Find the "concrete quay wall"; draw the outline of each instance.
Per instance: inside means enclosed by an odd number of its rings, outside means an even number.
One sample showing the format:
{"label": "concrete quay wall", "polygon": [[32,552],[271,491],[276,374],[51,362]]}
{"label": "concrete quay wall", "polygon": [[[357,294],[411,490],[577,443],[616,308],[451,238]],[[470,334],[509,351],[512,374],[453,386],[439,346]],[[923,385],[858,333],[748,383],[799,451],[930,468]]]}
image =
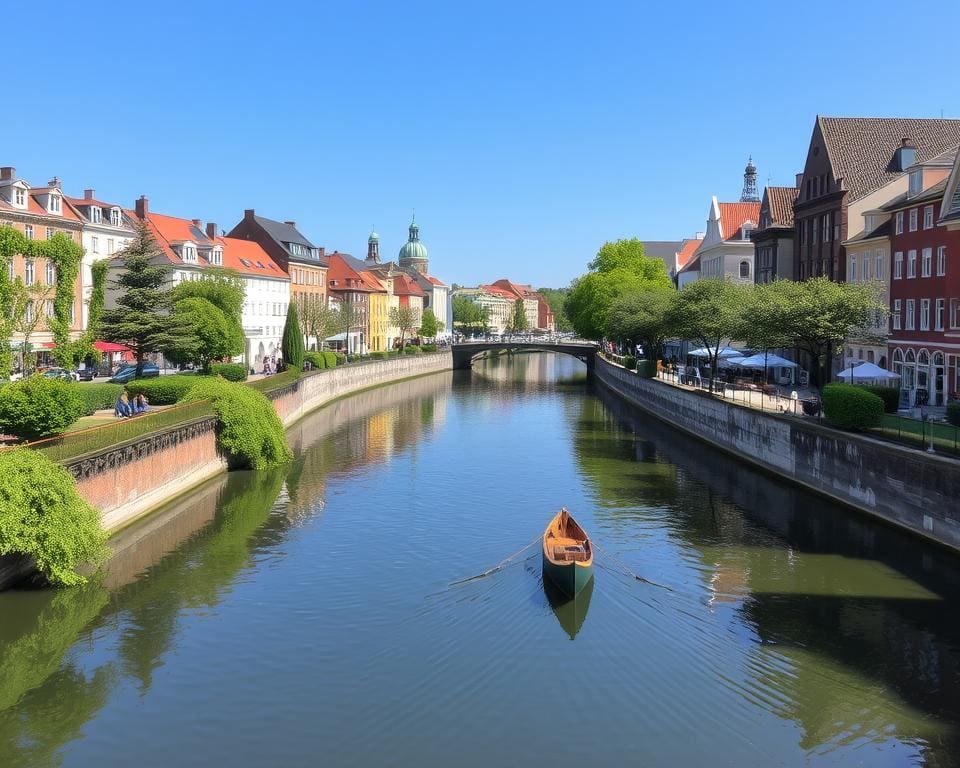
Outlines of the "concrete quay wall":
{"label": "concrete quay wall", "polygon": [[960,552],[960,461],[927,453],[859,435],[841,432],[801,418],[766,413],[652,379],[647,379],[598,357],[595,373],[597,381],[642,411],[762,469],[803,486],[854,509],[900,527]]}

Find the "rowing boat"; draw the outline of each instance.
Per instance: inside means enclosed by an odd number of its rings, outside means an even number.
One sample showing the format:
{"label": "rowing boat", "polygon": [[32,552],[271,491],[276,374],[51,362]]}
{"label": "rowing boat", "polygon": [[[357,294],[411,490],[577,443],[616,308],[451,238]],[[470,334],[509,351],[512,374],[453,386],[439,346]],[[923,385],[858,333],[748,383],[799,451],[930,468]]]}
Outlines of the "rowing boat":
{"label": "rowing boat", "polygon": [[571,598],[576,596],[593,577],[593,556],[592,545],[588,536],[566,509],[562,508],[550,522],[544,533],[542,543],[542,565],[544,580],[548,579],[559,589]]}

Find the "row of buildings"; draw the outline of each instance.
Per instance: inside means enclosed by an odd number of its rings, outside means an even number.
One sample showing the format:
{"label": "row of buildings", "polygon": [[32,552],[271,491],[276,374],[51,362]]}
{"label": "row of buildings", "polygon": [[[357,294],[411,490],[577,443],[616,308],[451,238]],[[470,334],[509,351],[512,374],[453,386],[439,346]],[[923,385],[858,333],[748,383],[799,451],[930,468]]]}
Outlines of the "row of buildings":
{"label": "row of buildings", "polygon": [[740,200],[728,203],[711,198],[705,232],[689,240],[654,244],[647,254],[661,256],[679,287],[702,277],[722,277],[743,282],[765,283],[780,279],[801,280],[822,276],[836,281],[881,283],[890,313],[848,341],[843,358],[837,358],[835,368],[868,361],[898,373],[912,403],[942,405],[960,391],[960,119],[851,118],[817,116],[803,165],[792,186],[768,186],[758,194],[757,170],[751,159],[746,166]]}
{"label": "row of buildings", "polygon": [[489,331],[497,335],[510,331],[517,301],[522,302],[528,331],[551,332],[555,330],[554,314],[545,297],[530,286],[517,284],[507,279],[500,279],[490,284],[483,284],[473,288],[460,287],[455,290],[453,296],[467,299],[475,303],[486,311]]}
{"label": "row of buildings", "polygon": [[[264,359],[278,354],[289,302],[295,301],[305,309],[312,304],[337,308],[346,303],[354,307],[352,326],[327,340],[331,346],[359,353],[390,349],[402,334],[390,321],[392,307],[413,306],[418,327],[425,308],[434,311],[443,337],[451,331],[449,286],[429,274],[429,259],[415,220],[410,224],[407,242],[402,247],[395,262],[381,261],[378,234],[371,232],[365,260],[317,246],[302,233],[295,222],[267,219],[250,208],[228,233],[212,222],[176,217],[151,211],[147,197],[141,195],[132,208],[99,200],[94,189],[86,189],[79,198],[67,195],[56,177],[43,186],[32,186],[9,167],[0,167],[0,226],[10,226],[31,239],[44,240],[60,232],[81,244],[85,252],[74,292],[73,334],[78,335],[87,327],[93,264],[102,259],[113,259],[112,266],[119,264],[118,254],[132,241],[137,223],[144,223],[159,246],[160,258],[170,266],[172,283],[198,279],[207,269],[228,268],[243,278],[246,290],[242,319],[246,343],[243,359],[248,366],[259,368]],[[18,255],[7,266],[10,279],[20,277],[28,286],[40,282],[52,286],[56,277],[53,265]],[[42,317],[31,339],[43,365],[54,341]],[[27,311],[51,314],[49,308],[29,307]],[[114,351],[114,345],[98,342],[101,351]]]}

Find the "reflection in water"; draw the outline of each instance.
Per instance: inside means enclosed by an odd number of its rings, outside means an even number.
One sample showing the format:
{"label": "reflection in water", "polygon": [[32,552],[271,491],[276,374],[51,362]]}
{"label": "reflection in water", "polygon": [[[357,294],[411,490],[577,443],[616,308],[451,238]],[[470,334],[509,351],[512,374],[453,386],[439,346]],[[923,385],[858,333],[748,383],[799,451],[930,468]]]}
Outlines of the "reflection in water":
{"label": "reflection in water", "polygon": [[[319,743],[326,765],[487,766],[549,761],[554,765],[952,765],[960,752],[959,571],[954,558],[739,465],[585,384],[582,364],[555,355],[527,354],[477,361],[472,372],[425,377],[338,401],[308,417],[287,434],[296,459],[281,471],[225,475],[114,538],[116,553],[101,581],[78,590],[0,593],[0,754],[3,766],[315,764]],[[465,575],[480,572],[538,534],[559,506],[574,509],[599,546],[621,557],[634,572],[671,586],[672,593],[626,578],[609,562],[574,602],[558,600],[541,581],[537,557],[463,586],[447,586]],[[576,691],[558,669],[577,669]],[[556,733],[579,734],[558,750]]]}
{"label": "reflection in water", "polygon": [[580,631],[586,618],[594,588],[595,579],[591,579],[576,597],[572,599],[553,585],[549,579],[543,579],[544,591],[550,606],[565,633],[573,640]]}

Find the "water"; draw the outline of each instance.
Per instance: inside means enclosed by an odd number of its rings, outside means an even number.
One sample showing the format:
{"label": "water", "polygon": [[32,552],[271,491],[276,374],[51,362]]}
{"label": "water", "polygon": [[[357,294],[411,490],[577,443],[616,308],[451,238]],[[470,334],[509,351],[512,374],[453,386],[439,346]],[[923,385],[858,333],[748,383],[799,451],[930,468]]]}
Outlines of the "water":
{"label": "water", "polygon": [[[312,766],[715,765],[946,766],[960,763],[960,633],[957,559],[755,472],[630,410],[584,383],[582,363],[537,353],[478,364],[473,373],[436,375],[360,394],[307,417],[289,436],[298,459],[283,471],[226,475],[116,538],[118,552],[102,582],[77,591],[0,593],[0,766]],[[489,567],[533,539],[560,505],[569,507],[602,547],[593,589],[574,605],[554,605],[544,592],[536,556],[488,577],[450,586]],[[639,582],[622,572],[616,559],[670,590]]]}

